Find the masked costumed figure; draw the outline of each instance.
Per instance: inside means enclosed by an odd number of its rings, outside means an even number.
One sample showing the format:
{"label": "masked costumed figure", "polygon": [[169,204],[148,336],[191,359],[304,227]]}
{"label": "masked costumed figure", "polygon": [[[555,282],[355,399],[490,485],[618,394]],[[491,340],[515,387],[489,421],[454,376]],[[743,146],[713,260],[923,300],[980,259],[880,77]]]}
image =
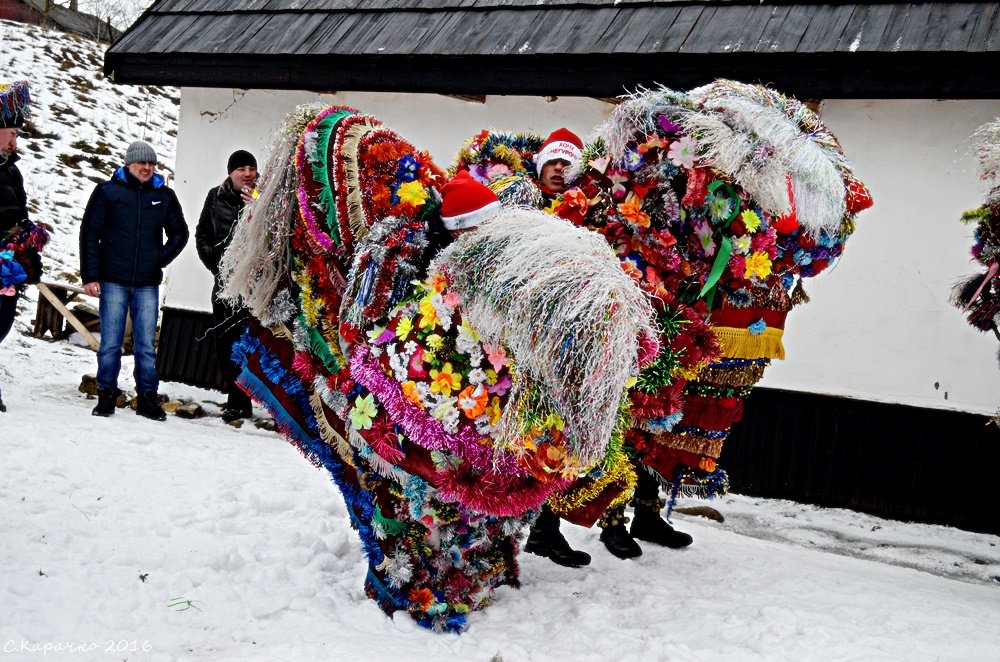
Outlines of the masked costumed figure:
{"label": "masked costumed figure", "polygon": [[[548,205],[551,212],[603,235],[615,250],[624,269],[655,299],[662,349],[656,360],[644,370],[631,394],[631,426],[625,441],[636,471],[623,482],[636,486],[633,498],[635,517],[630,531],[625,529],[624,499],[606,500],[600,519],[603,541],[611,552],[625,559],[642,553],[632,536],[676,548],[690,543],[690,537],[673,530],[659,515],[668,501],[660,498],[659,487],[665,489],[671,507],[680,494],[708,497],[726,491],[729,480],[717,464],[726,436],[742,415],[742,402],[771,359],[785,357],[781,340],[786,315],[793,305],[806,301],[800,280],[820,273],[839,257],[854,227],[854,215],[872,204],[867,191],[853,175],[837,141],[813,112],[799,102],[761,86],[721,81],[684,93],[661,88],[625,97],[585,150],[573,185]],[[499,153],[506,168],[518,157],[524,169],[490,182],[504,202],[507,191],[519,203],[528,189],[516,176],[531,171],[531,144],[517,150],[497,149],[494,136],[481,134],[464,146],[455,167],[489,173],[483,157]],[[586,523],[604,494],[598,485],[583,480],[550,498],[550,506],[565,517]],[[514,134],[510,144],[525,139]]]}
{"label": "masked costumed figure", "polygon": [[[991,187],[982,206],[964,213],[961,219],[963,223],[975,225],[974,244],[971,249],[972,258],[984,268],[984,272],[964,279],[956,285],[951,302],[965,312],[969,325],[982,331],[992,331],[1000,340],[1000,179],[1000,119],[986,124],[979,128],[972,137],[980,163],[981,178],[991,183]],[[994,421],[1000,423],[1000,414]]]}
{"label": "masked costumed figure", "polygon": [[650,305],[600,236],[549,215],[525,209],[499,214],[496,196],[466,176],[448,183],[430,157],[373,118],[346,107],[303,107],[288,117],[272,149],[258,198],[248,206],[249,222],[239,223],[222,263],[223,295],[247,305],[256,320],[234,350],[243,368],[238,383],[271,413],[282,432],[315,464],[327,470],[341,491],[369,562],[365,590],[388,613],[405,609],[423,626],[446,631],[462,631],[469,612],[487,605],[497,585],[518,586],[519,534],[548,496],[582,476],[613,472],[627,461],[622,451],[627,384],[659,349]]}

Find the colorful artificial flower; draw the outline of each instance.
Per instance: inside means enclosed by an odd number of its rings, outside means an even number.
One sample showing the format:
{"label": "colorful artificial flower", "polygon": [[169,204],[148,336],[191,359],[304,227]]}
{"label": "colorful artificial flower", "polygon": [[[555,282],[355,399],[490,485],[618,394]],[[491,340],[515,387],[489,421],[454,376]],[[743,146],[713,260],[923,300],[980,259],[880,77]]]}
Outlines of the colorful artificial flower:
{"label": "colorful artificial flower", "polygon": [[481,384],[468,386],[458,395],[458,406],[469,419],[474,419],[485,413],[489,400],[489,396],[486,390]]}
{"label": "colorful artificial flower", "polygon": [[613,170],[609,172],[608,177],[611,181],[612,185],[611,190],[612,196],[616,198],[624,198],[627,191],[625,185],[630,179],[628,174],[620,170]]}
{"label": "colorful artificial flower", "polygon": [[420,301],[419,308],[419,312],[421,316],[418,322],[419,329],[423,329],[427,328],[434,329],[440,322],[437,311],[430,296],[426,296]]}
{"label": "colorful artificial flower", "polygon": [[412,319],[408,317],[404,317],[399,320],[396,327],[396,336],[401,341],[405,341],[409,335],[413,328],[413,324]]}
{"label": "colorful artificial flower", "polygon": [[[495,371],[499,371],[504,366],[508,364],[507,353],[502,345],[493,346],[491,345],[483,345],[487,353],[487,358]],[[494,382],[495,382],[495,373],[494,371]]]}
{"label": "colorful artificial flower", "polygon": [[350,412],[352,426],[355,430],[370,429],[374,418],[378,413],[377,409],[374,402],[374,395],[369,393],[363,396],[359,395],[354,401],[354,405]]}
{"label": "colorful artificial flower", "polygon": [[440,370],[434,369],[430,370],[431,384],[431,392],[443,395],[447,397],[451,395],[452,391],[458,390],[461,386],[461,375],[454,372],[450,362],[446,362]]}
{"label": "colorful artificial flower", "polygon": [[426,337],[425,341],[427,345],[430,349],[436,350],[440,350],[444,345],[444,338],[440,335],[435,333],[430,335]]}
{"label": "colorful artificial flower", "polygon": [[751,237],[744,235],[743,236],[731,237],[731,244],[734,254],[746,255],[751,250]]}
{"label": "colorful artificial flower", "polygon": [[682,127],[674,122],[666,115],[659,115],[657,118],[657,126],[662,130],[664,134],[677,134],[682,131]]}
{"label": "colorful artificial flower", "polygon": [[490,424],[495,425],[499,422],[502,415],[502,411],[499,396],[494,395],[490,400],[489,404],[486,408],[484,413],[488,418]]}
{"label": "colorful artificial flower", "polygon": [[734,204],[732,200],[726,195],[717,193],[712,193],[706,200],[706,204],[710,216],[714,223],[719,223],[727,220],[732,213]]}
{"label": "colorful artificial flower", "polygon": [[447,279],[442,273],[435,273],[429,280],[430,289],[435,293],[442,294],[447,288]]}
{"label": "colorful artificial flower", "polygon": [[705,256],[712,256],[715,252],[715,244],[713,238],[713,231],[711,226],[704,218],[698,218],[692,224],[693,231]]}
{"label": "colorful artificial flower", "polygon": [[643,159],[641,154],[636,148],[627,148],[621,160],[621,166],[628,171],[633,172],[639,169],[643,164]]}
{"label": "colorful artificial flower", "polygon": [[420,164],[412,155],[406,155],[400,160],[396,174],[397,179],[404,182],[411,182],[417,178],[418,171]]}
{"label": "colorful artificial flower", "polygon": [[767,278],[771,273],[771,268],[772,264],[767,253],[763,252],[754,252],[746,258],[746,266],[745,277],[748,278],[756,277],[762,280]]}
{"label": "colorful artificial flower", "polygon": [[747,209],[741,213],[741,219],[747,231],[752,233],[757,231],[760,227],[762,222],[760,216],[755,211]]}
{"label": "colorful artificial flower", "polygon": [[419,588],[413,589],[409,592],[409,598],[412,605],[421,611],[426,612],[430,610],[436,600],[432,591],[424,586]]}
{"label": "colorful artificial flower", "polygon": [[762,319],[759,319],[747,326],[749,333],[755,336],[762,334],[767,328],[766,322]]}
{"label": "colorful artificial flower", "polygon": [[505,373],[501,376],[497,375],[494,371],[492,381],[490,379],[490,374],[492,371],[487,370],[487,381],[488,385],[487,389],[489,393],[501,396],[505,395],[513,384],[512,380],[509,374]]}
{"label": "colorful artificial flower", "polygon": [[403,395],[409,400],[419,405],[423,406],[423,400],[417,390],[415,381],[407,381],[402,383],[401,388]]}
{"label": "colorful artificial flower", "polygon": [[650,226],[650,216],[641,210],[642,199],[633,193],[631,193],[623,204],[618,205],[618,209],[629,222],[638,227],[647,228]]}
{"label": "colorful artificial flower", "polygon": [[654,133],[648,135],[646,141],[638,146],[639,153],[644,154],[650,150],[657,148],[662,149],[667,146],[667,143],[662,140],[659,135]]}
{"label": "colorful artificial flower", "polygon": [[684,136],[672,143],[667,153],[667,157],[675,165],[689,169],[694,167],[694,163],[696,156],[696,151],[697,143],[696,139],[690,136]]}
{"label": "colorful artificial flower", "polygon": [[414,207],[420,207],[425,203],[429,193],[419,181],[410,181],[400,185],[397,194],[401,202],[409,204]]}
{"label": "colorful artificial flower", "polygon": [[510,168],[504,164],[493,164],[488,169],[486,173],[487,177],[491,181],[512,175]]}

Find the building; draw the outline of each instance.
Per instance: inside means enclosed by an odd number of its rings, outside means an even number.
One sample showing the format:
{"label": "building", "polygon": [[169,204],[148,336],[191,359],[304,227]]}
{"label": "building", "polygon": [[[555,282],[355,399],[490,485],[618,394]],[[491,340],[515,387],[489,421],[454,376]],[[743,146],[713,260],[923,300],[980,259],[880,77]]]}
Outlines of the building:
{"label": "building", "polygon": [[[189,216],[198,212],[207,187],[223,180],[225,156],[239,146],[261,152],[278,120],[297,103],[315,100],[353,105],[382,119],[446,165],[463,140],[486,126],[545,132],[563,124],[585,135],[610,109],[607,99],[642,85],[687,89],[720,76],[765,83],[799,98],[815,100],[875,199],[837,267],[806,285],[813,303],[793,311],[784,337],[789,359],[771,366],[722,455],[737,491],[859,509],[886,516],[940,522],[1000,534],[983,471],[1000,462],[997,427],[985,425],[1000,401],[1000,377],[994,337],[975,333],[948,303],[951,284],[973,268],[969,262],[970,230],[957,222],[962,210],[980,205],[983,193],[966,140],[975,128],[1000,114],[1000,79],[992,75],[1000,58],[1000,2],[847,3],[663,0],[467,0],[275,1],[232,0],[224,13],[192,0],[160,0],[107,52],[105,70],[119,83],[181,86],[177,192]],[[208,381],[209,347],[192,342],[205,328],[210,281],[190,248],[169,275],[162,335],[165,378]]]}
{"label": "building", "polygon": [[107,20],[79,11],[75,8],[76,2],[70,7],[55,4],[52,0],[0,0],[0,19],[9,20],[38,25],[46,25],[62,31],[109,43],[121,36],[121,31],[111,25]]}

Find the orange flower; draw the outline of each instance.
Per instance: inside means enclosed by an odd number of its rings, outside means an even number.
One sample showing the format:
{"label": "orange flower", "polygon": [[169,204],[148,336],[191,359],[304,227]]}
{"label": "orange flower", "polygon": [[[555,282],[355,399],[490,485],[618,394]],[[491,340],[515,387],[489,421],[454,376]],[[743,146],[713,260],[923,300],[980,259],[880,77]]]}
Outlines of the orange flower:
{"label": "orange flower", "polygon": [[474,419],[483,414],[486,410],[489,398],[489,393],[480,385],[468,385],[458,396],[458,406],[465,414],[470,419]]}
{"label": "orange flower", "polygon": [[442,273],[435,273],[431,278],[429,284],[432,290],[436,293],[443,293],[447,287],[447,279]]}
{"label": "orange flower", "polygon": [[624,203],[618,205],[618,209],[628,221],[639,227],[648,228],[650,224],[650,216],[641,210],[642,198],[630,194]]}
{"label": "orange flower", "polygon": [[589,201],[586,195],[578,188],[574,188],[565,192],[563,198],[566,204],[579,209],[582,212],[586,212],[589,205]]}
{"label": "orange flower", "polygon": [[401,385],[402,392],[407,399],[419,405],[424,405],[419,394],[416,390],[416,383],[413,381],[406,381]]}
{"label": "orange flower", "polygon": [[431,384],[431,392],[440,394],[449,397],[453,390],[458,390],[461,386],[461,375],[454,372],[451,363],[447,362],[440,370],[434,369],[430,370]]}
{"label": "orange flower", "polygon": [[409,600],[422,611],[427,612],[435,602],[435,597],[431,590],[425,587],[413,589],[409,592]]}
{"label": "orange flower", "polygon": [[429,327],[432,329],[440,323],[437,312],[431,301],[430,295],[422,299],[419,305],[419,312],[421,316],[418,322],[418,328],[423,329]]}
{"label": "orange flower", "polygon": [[717,464],[716,460],[708,457],[702,457],[699,461],[699,469],[710,473],[716,470]]}

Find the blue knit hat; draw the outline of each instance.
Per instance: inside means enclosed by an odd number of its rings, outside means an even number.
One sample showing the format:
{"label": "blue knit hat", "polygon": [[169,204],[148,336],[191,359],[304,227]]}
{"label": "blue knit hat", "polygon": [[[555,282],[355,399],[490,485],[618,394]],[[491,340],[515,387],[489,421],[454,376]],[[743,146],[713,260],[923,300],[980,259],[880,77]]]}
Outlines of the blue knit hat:
{"label": "blue knit hat", "polygon": [[126,167],[134,163],[146,162],[156,164],[157,162],[157,156],[152,146],[145,142],[141,141],[135,141],[129,145],[125,157],[125,165]]}

